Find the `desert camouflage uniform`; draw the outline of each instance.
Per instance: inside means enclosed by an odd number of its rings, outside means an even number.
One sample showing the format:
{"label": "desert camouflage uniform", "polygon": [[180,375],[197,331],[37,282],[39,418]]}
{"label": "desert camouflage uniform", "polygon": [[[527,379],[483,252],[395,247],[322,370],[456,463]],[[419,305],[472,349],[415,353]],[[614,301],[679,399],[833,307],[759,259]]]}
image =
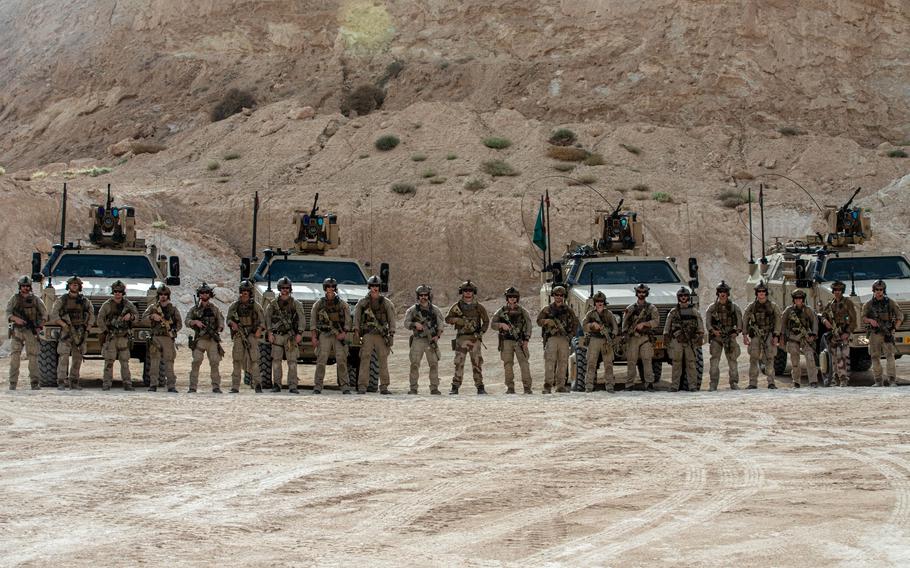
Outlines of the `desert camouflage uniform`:
{"label": "desert camouflage uniform", "polygon": [[253,299],[251,294],[250,300],[245,303],[238,299],[229,306],[227,314],[227,321],[235,323],[238,327],[237,332],[232,332],[232,360],[231,391],[238,391],[241,383],[243,372],[249,373],[252,387],[261,386],[261,375],[259,367],[259,348],[260,338],[265,328],[265,316],[260,304]]}
{"label": "desert camouflage uniform", "polygon": [[[709,330],[709,351],[710,355],[709,370],[709,390],[715,390],[719,387],[721,355],[725,355],[728,367],[730,389],[737,389],[739,379],[737,360],[741,352],[737,337],[743,330],[743,314],[740,308],[730,299],[725,302],[717,301],[711,304],[706,311],[705,322]],[[715,331],[719,332],[720,336],[715,335]]]}
{"label": "desert camouflage uniform", "polygon": [[[148,306],[142,316],[143,322],[150,326],[151,337],[149,341],[148,351],[150,372],[149,379],[149,385],[154,387],[165,386],[169,389],[176,389],[176,376],[174,368],[174,364],[176,357],[176,345],[175,340],[177,332],[182,328],[182,319],[178,309],[172,302],[163,307],[156,301]],[[163,321],[157,322],[150,319],[153,314],[157,314],[163,317]],[[162,359],[164,364],[164,377],[159,375]]]}
{"label": "desert camouflage uniform", "polygon": [[[867,333],[869,340],[869,351],[872,362],[873,377],[876,385],[883,385],[887,386],[895,384],[896,376],[895,354],[896,350],[893,331],[899,327],[904,319],[903,312],[895,301],[886,296],[881,300],[871,299],[864,304],[862,309],[863,317],[876,320],[879,324],[878,329],[867,325]],[[893,326],[890,334],[881,330],[884,323]],[[885,357],[887,376],[883,378],[883,370],[881,362],[883,356]]]}
{"label": "desert camouflage uniform", "polygon": [[747,334],[750,339],[748,350],[750,360],[749,375],[749,388],[757,387],[760,368],[759,362],[763,360],[767,383],[769,387],[775,384],[774,361],[778,347],[773,344],[773,340],[778,336],[777,332],[780,326],[781,316],[779,307],[769,298],[763,303],[756,299],[748,305],[743,315]]}
{"label": "desert camouflage uniform", "polygon": [[453,390],[460,388],[463,380],[465,359],[470,356],[474,383],[479,390],[484,388],[482,369],[483,363],[482,350],[482,336],[489,329],[490,319],[486,308],[475,299],[470,304],[460,300],[450,307],[445,318],[445,322],[455,327],[456,335],[454,342],[455,353],[454,360],[454,373],[452,381]]}
{"label": "desert camouflage uniform", "polygon": [[684,365],[690,392],[699,390],[696,363],[696,350],[700,351],[704,340],[704,327],[702,319],[697,309],[691,305],[683,307],[678,304],[669,311],[664,330],[664,337],[669,339],[668,352],[671,358],[672,369],[671,382],[671,391],[679,389]]}
{"label": "desert camouflage uniform", "polygon": [[[832,358],[833,369],[831,375],[833,384],[844,387],[849,385],[850,345],[850,335],[855,328],[857,320],[856,309],[853,302],[845,297],[840,300],[831,299],[822,311],[822,316],[833,326],[828,336],[827,348]],[[847,334],[846,340],[841,336]]]}
{"label": "desert camouflage uniform", "polygon": [[[24,347],[28,361],[28,366],[30,381],[32,389],[40,389],[40,373],[38,363],[39,341],[35,331],[42,327],[47,320],[47,310],[42,300],[30,292],[26,297],[17,292],[9,300],[6,307],[6,313],[10,327],[9,334],[11,351],[10,352],[9,381],[10,390],[17,387],[20,368],[21,353]],[[11,319],[14,315],[26,320],[27,324],[22,326],[13,324]]]}
{"label": "desert camouflage uniform", "polygon": [[542,334],[544,342],[544,393],[550,393],[555,386],[556,392],[566,392],[566,385],[568,378],[568,362],[571,351],[571,340],[579,326],[577,317],[569,306],[564,303],[558,308],[555,303],[550,303],[541,310],[537,317],[537,323],[542,329]]}
{"label": "desert camouflage uniform", "polygon": [[[598,358],[602,359],[604,366],[604,381],[608,392],[613,392],[615,380],[613,366],[614,353],[613,342],[620,332],[619,326],[614,315],[606,308],[599,314],[595,308],[590,310],[585,316],[582,324],[582,328],[587,337],[587,363],[585,375],[585,392],[591,392],[595,389]],[[603,326],[599,331],[591,328],[591,323]]]}
{"label": "desert camouflage uniform", "polygon": [[[125,390],[133,390],[129,363],[132,338],[132,327],[139,317],[137,307],[125,297],[118,303],[113,298],[107,300],[101,307],[98,314],[98,326],[100,332],[105,339],[101,351],[104,360],[103,381],[103,388],[110,388],[113,378],[114,361],[118,360],[120,364],[120,376]],[[129,314],[132,318],[128,321],[124,321],[123,317]]]}
{"label": "desert camouflage uniform", "polygon": [[310,320],[311,326],[318,334],[318,344],[316,348],[316,366],[314,378],[314,390],[322,390],[327,363],[330,355],[334,354],[336,365],[336,374],[339,385],[343,390],[350,389],[347,363],[348,349],[345,339],[339,340],[338,335],[352,329],[352,318],[348,304],[336,295],[332,301],[324,297],[319,299],[312,307]]}
{"label": "desert camouflage uniform", "polygon": [[[438,343],[434,338],[441,335],[444,322],[443,316],[438,307],[431,303],[427,303],[427,308],[422,308],[419,302],[411,306],[406,312],[404,318],[404,326],[413,332],[410,339],[409,360],[410,364],[409,375],[410,391],[417,393],[418,388],[419,368],[421,360],[425,357],[427,361],[431,394],[439,392],[439,370],[438,363],[440,357]],[[424,327],[423,331],[418,331],[414,325],[418,322]]]}
{"label": "desert camouflage uniform", "polygon": [[507,304],[496,310],[491,319],[491,323],[498,328],[498,324],[506,323],[512,327],[509,331],[498,331],[500,357],[504,367],[504,380],[508,392],[514,392],[515,385],[514,378],[514,362],[517,358],[524,391],[528,394],[532,388],[532,381],[529,363],[529,354],[525,344],[530,338],[532,334],[532,323],[530,313],[518,303],[513,309]]}
{"label": "desert camouflage uniform", "polygon": [[[636,383],[637,371],[637,362],[641,359],[643,370],[643,380],[646,385],[652,385],[654,381],[652,362],[654,354],[654,334],[659,325],[660,316],[657,307],[646,301],[640,305],[637,301],[625,309],[622,321],[622,330],[625,340],[625,352],[628,374],[626,388],[630,388]],[[650,327],[642,331],[635,331],[633,324],[637,319],[639,323],[650,323]]]}
{"label": "desert camouflage uniform", "polygon": [[395,311],[394,304],[387,298],[381,295],[375,300],[368,295],[358,302],[355,308],[354,319],[354,325],[355,333],[359,334],[362,340],[357,390],[361,393],[366,392],[370,377],[370,366],[372,354],[376,352],[379,369],[380,391],[387,392],[390,382],[388,366],[388,360],[395,331]]}
{"label": "desert camouflage uniform", "polygon": [[282,359],[286,358],[288,370],[287,384],[289,390],[296,390],[298,385],[298,378],[297,361],[299,354],[299,345],[296,341],[296,336],[303,334],[305,323],[305,312],[301,303],[290,295],[286,301],[279,296],[267,306],[265,317],[265,325],[274,337],[271,345],[273,389],[282,385]]}
{"label": "desert camouflage uniform", "polygon": [[212,329],[211,333],[204,329],[193,328],[196,337],[195,344],[192,349],[192,360],[189,378],[189,389],[195,391],[198,386],[199,372],[204,358],[208,357],[210,369],[210,378],[213,391],[220,392],[221,379],[219,367],[224,352],[220,342],[220,333],[224,327],[224,321],[221,310],[210,300],[204,304],[200,303],[189,310],[186,318],[187,322],[199,320]]}
{"label": "desert camouflage uniform", "polygon": [[794,387],[799,388],[801,381],[800,355],[804,358],[806,367],[808,382],[813,386],[817,386],[817,369],[815,361],[816,351],[816,345],[815,341],[818,333],[818,319],[813,309],[805,305],[799,307],[792,305],[786,308],[781,316],[781,324],[780,333],[791,361],[791,375]]}
{"label": "desert camouflage uniform", "polygon": [[83,295],[79,293],[75,296],[66,293],[55,301],[50,317],[56,320],[55,323],[63,323],[57,345],[58,360],[57,371],[57,380],[58,388],[65,386],[74,389],[79,389],[80,372],[83,359],[86,349],[86,341],[89,328],[95,324],[95,315],[91,302]]}

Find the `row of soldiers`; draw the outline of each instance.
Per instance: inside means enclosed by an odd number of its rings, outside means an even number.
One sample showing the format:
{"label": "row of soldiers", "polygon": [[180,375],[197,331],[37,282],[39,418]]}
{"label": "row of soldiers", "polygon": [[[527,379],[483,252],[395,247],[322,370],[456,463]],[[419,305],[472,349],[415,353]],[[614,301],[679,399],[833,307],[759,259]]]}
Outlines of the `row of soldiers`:
{"label": "row of soldiers", "polygon": [[[730,287],[722,281],[716,288],[716,301],[709,306],[704,321],[692,303],[689,289],[681,288],[663,329],[672,363],[671,391],[679,390],[683,373],[694,379],[696,355],[707,338],[710,355],[710,390],[717,390],[720,376],[719,360],[726,355],[731,389],[738,389],[738,337],[741,333],[750,358],[748,389],[757,388],[760,363],[764,364],[768,387],[774,390],[774,361],[778,347],[786,349],[791,358],[795,388],[799,387],[800,357],[805,358],[810,384],[816,387],[815,352],[819,319],[829,331],[828,345],[833,357],[835,383],[846,387],[850,336],[858,324],[854,306],[844,295],[845,285],[836,281],[832,286],[834,296],[819,316],[805,304],[805,292],[796,289],[792,294],[793,304],[783,311],[769,298],[764,282],[755,287],[755,300],[743,311],[730,299]],[[532,329],[530,313],[519,304],[520,294],[513,286],[504,292],[506,303],[491,316],[476,299],[477,287],[470,280],[459,287],[460,298],[444,316],[432,302],[432,289],[423,285],[416,290],[417,302],[405,312],[405,326],[410,332],[410,395],[418,392],[419,367],[423,359],[427,361],[431,394],[439,394],[439,341],[446,323],[454,326],[454,373],[450,394],[458,394],[469,357],[477,394],[485,394],[482,351],[484,334],[491,326],[498,332],[498,350],[503,363],[507,393],[515,393],[514,363],[517,359],[524,393],[532,394],[528,347]],[[613,354],[623,348],[628,364],[627,386],[637,385],[637,362],[642,364],[641,386],[654,391],[652,362],[659,319],[657,307],[647,301],[650,289],[642,283],[635,288],[636,302],[625,308],[621,327],[600,292],[592,296],[593,307],[580,322],[566,302],[566,288],[554,286],[551,301],[536,317],[544,339],[544,393],[565,392],[571,341],[580,325],[584,335],[580,342],[587,348],[586,391],[593,391],[599,361],[603,361],[605,390],[614,391]],[[312,306],[310,339],[317,352],[314,393],[322,392],[326,363],[334,355],[341,392],[349,394],[346,338],[349,330],[362,337],[357,392],[366,393],[374,353],[379,365],[379,393],[390,394],[388,364],[395,331],[395,307],[380,291],[379,277],[368,279],[369,294],[357,303],[353,316],[337,292],[337,283],[330,277],[323,282],[324,296]],[[252,282],[240,283],[238,300],[229,306],[226,321],[233,339],[231,392],[238,392],[243,372],[250,374],[255,392],[262,392],[258,345],[265,339],[271,350],[273,391],[281,392],[284,359],[288,365],[288,392],[298,393],[297,360],[304,334],[304,306],[291,295],[292,283],[285,277],[277,281],[278,296],[264,311],[254,299]],[[9,300],[6,311],[11,327],[10,389],[16,389],[22,349],[27,352],[32,389],[40,388],[37,361],[39,329],[47,322],[62,327],[58,343],[57,388],[78,389],[87,331],[96,321],[91,304],[82,294],[82,282],[77,276],[67,280],[67,294],[58,299],[48,314],[42,301],[32,293],[32,283],[26,275],[19,280],[19,292]],[[149,366],[152,371],[149,390],[158,389],[158,370],[162,366],[166,390],[176,393],[176,334],[184,325],[167,286],[157,288],[157,299],[140,315],[134,304],[125,297],[125,286],[119,281],[112,285],[112,298],[102,305],[97,317],[104,361],[103,390],[111,389],[114,361],[118,361],[125,390],[132,390],[129,360],[133,324],[140,322],[150,327]],[[221,393],[220,361],[224,354],[220,338],[226,319],[213,301],[215,291],[204,282],[197,290],[197,302],[187,315],[187,325],[195,332],[188,343],[192,353],[189,392],[197,392],[200,366],[208,357],[213,392]],[[862,320],[870,330],[869,346],[876,386],[895,382],[893,330],[900,327],[904,316],[896,303],[885,296],[885,282],[873,283],[873,298],[863,306]],[[884,355],[887,361],[887,377],[883,377],[880,359]]]}

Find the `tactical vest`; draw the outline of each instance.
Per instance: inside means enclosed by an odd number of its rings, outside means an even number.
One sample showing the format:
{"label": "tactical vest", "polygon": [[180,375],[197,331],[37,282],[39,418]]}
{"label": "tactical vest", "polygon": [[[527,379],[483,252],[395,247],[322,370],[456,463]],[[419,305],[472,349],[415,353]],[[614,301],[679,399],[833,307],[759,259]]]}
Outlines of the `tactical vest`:
{"label": "tactical vest", "polygon": [[253,301],[247,303],[239,302],[236,309],[237,316],[239,320],[239,325],[249,331],[253,330],[258,324]]}
{"label": "tactical vest", "polygon": [[798,308],[793,306],[787,317],[785,323],[788,337],[797,335],[802,332],[799,325],[793,320],[797,318],[808,335],[812,333],[812,314],[806,307]]}
{"label": "tactical vest", "polygon": [[850,322],[850,312],[848,304],[849,300],[843,299],[839,302],[832,299],[825,308],[825,312],[828,316],[833,326],[837,327],[843,331],[849,331],[852,327],[854,322]]}
{"label": "tactical vest", "polygon": [[34,295],[29,293],[24,299],[21,295],[17,295],[17,304],[16,309],[23,319],[30,323],[38,323],[39,317],[39,313],[36,299]]}
{"label": "tactical vest", "polygon": [[121,319],[126,311],[126,298],[118,304],[114,302],[113,309],[108,312],[106,322],[108,329],[115,334],[125,334],[133,324],[132,320],[128,321],[124,321]]}
{"label": "tactical vest", "polygon": [[593,322],[601,325],[602,329],[596,331],[592,330],[588,334],[593,337],[604,338],[606,330],[609,329],[609,316],[607,311],[605,308],[602,313],[598,313],[596,310],[592,310],[586,319],[586,323],[590,323]]}
{"label": "tactical vest", "polygon": [[412,322],[421,323],[424,327],[424,331],[419,331],[413,328],[413,335],[416,337],[430,336],[426,334],[430,328],[438,333],[438,321],[434,310],[432,304],[428,304],[427,309],[423,309],[418,302],[414,306],[414,310],[412,318]]}
{"label": "tactical vest", "polygon": [[201,313],[198,319],[203,322],[208,330],[211,330],[211,332],[203,330],[199,332],[204,335],[208,335],[213,336],[218,334],[218,323],[215,311],[211,305],[207,305],[201,309]]}
{"label": "tactical vest", "polygon": [[[554,303],[548,306],[548,314],[550,319],[557,320],[562,326],[568,337],[571,337],[575,331],[572,327],[572,318],[568,306],[564,304],[561,308],[557,307]],[[557,329],[553,329],[548,331],[549,336],[555,336],[560,335],[560,331]]]}
{"label": "tactical vest", "polygon": [[728,302],[722,304],[719,302],[715,302],[712,318],[712,322],[708,323],[713,327],[717,327],[722,334],[727,334],[736,328],[736,320],[735,313],[732,302]]}
{"label": "tactical vest", "polygon": [[520,306],[516,306],[514,310],[511,310],[507,307],[505,311],[511,323],[512,327],[511,336],[515,338],[519,338],[523,340],[529,337],[529,331],[526,326],[527,324],[526,320]]}
{"label": "tactical vest", "polygon": [[684,308],[677,306],[676,316],[673,320],[671,326],[671,333],[674,334],[681,332],[689,336],[690,339],[694,337],[698,327],[697,314],[696,310],[690,306]]}
{"label": "tactical vest", "polygon": [[473,323],[475,328],[479,330],[481,326],[481,318],[480,311],[476,302],[468,304],[462,301],[458,301],[458,306],[462,314],[463,319],[467,320]]}
{"label": "tactical vest", "polygon": [[172,303],[165,307],[156,303],[155,306],[159,308],[164,319],[163,321],[159,322],[152,321],[152,334],[158,336],[165,336],[170,335],[170,325],[166,321],[173,323],[175,319],[176,312],[176,308]]}
{"label": "tactical vest", "polygon": [[344,314],[343,310],[347,309],[347,304],[343,302],[337,297],[332,300],[325,299],[322,306],[322,312],[328,320],[329,324],[325,323],[324,318],[317,322],[319,331],[324,332],[331,332],[335,330],[344,330]]}
{"label": "tactical vest", "polygon": [[280,298],[275,301],[275,312],[280,312],[277,319],[273,317],[273,322],[274,332],[280,334],[285,334],[299,330],[299,316],[293,298],[289,298],[285,303]]}
{"label": "tactical vest", "polygon": [[75,327],[85,327],[87,319],[84,314],[86,310],[85,305],[87,301],[84,296],[80,294],[74,298],[67,293],[63,308],[63,312],[60,316],[68,316],[70,323]]}
{"label": "tactical vest", "polygon": [[890,299],[888,297],[884,297],[881,301],[874,298],[870,300],[870,309],[869,314],[870,318],[878,321],[878,323],[890,322],[894,316],[892,312]]}
{"label": "tactical vest", "polygon": [[755,325],[763,334],[773,330],[774,324],[774,311],[769,300],[763,303],[756,301],[752,311],[752,317],[754,317]]}
{"label": "tactical vest", "polygon": [[[628,313],[623,319],[623,330],[628,333],[634,333],[634,324],[641,323],[651,320],[646,315],[642,316],[643,311],[646,314],[650,312],[652,306],[649,302],[645,301],[643,305],[636,302]],[[650,335],[654,333],[655,329],[649,328],[641,333]],[[642,318],[640,322],[638,318]]]}
{"label": "tactical vest", "polygon": [[371,298],[368,299],[368,307],[373,313],[377,321],[380,326],[387,326],[389,322],[387,313],[385,307],[385,299],[381,297],[375,301]]}

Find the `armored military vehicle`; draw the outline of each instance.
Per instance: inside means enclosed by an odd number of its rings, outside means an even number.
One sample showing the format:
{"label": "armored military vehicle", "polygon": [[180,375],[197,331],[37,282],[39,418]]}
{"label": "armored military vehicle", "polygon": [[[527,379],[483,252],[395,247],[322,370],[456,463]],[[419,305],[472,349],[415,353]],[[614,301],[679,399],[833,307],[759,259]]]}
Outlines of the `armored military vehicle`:
{"label": "armored military vehicle", "polygon": [[[92,205],[89,212],[93,224],[87,244],[80,241],[66,243],[66,190],[65,186],[61,212],[61,230],[60,243],[54,245],[52,251],[42,266],[41,252],[34,252],[32,258],[33,281],[45,283],[41,296],[49,311],[57,298],[67,293],[66,280],[77,275],[83,281],[83,294],[92,303],[96,316],[103,302],[112,297],[110,285],[118,279],[126,284],[126,297],[135,304],[140,314],[156,299],[156,287],[165,283],[169,286],[179,285],[180,264],[178,257],[160,254],[156,246],[147,244],[144,238],[137,238],[135,208],[128,206],[114,206],[109,185],[105,203]],[[57,359],[57,341],[61,331],[58,326],[48,325],[41,331],[39,361],[42,385],[56,386]],[[133,326],[130,352],[132,357],[143,363],[143,381],[148,384],[149,374],[147,348],[150,335],[147,327],[138,322]],[[86,338],[86,359],[101,359],[101,346],[98,327],[94,326],[88,330]]]}
{"label": "armored military vehicle", "polygon": [[[549,304],[552,287],[559,284],[567,288],[567,302],[580,319],[593,307],[592,296],[597,292],[603,292],[607,299],[607,308],[614,314],[621,326],[624,309],[637,300],[633,287],[643,283],[650,287],[649,301],[657,307],[660,314],[660,326],[655,331],[655,352],[652,364],[655,382],[660,379],[663,362],[668,362],[667,341],[662,335],[668,312],[676,305],[676,294],[681,286],[689,286],[692,290],[691,302],[698,307],[698,265],[695,257],[688,260],[689,281],[685,281],[673,257],[663,258],[649,256],[645,246],[642,221],[638,213],[622,209],[621,201],[614,211],[597,211],[593,225],[593,238],[590,244],[574,242],[568,245],[561,261],[550,263],[547,281],[543,283],[540,295],[541,306]],[[574,378],[573,390],[584,390],[587,361],[587,350],[579,340],[582,334],[580,328],[573,340],[574,364],[570,366],[570,380]],[[697,349],[697,376],[690,379],[700,386],[703,367],[702,352]],[[615,362],[625,362],[622,341],[614,341]],[[616,385],[624,385],[625,375],[617,372]],[[689,377],[683,376],[683,388],[688,388]]]}
{"label": "armored military vehicle", "polygon": [[[846,284],[848,298],[855,303],[858,319],[861,318],[862,305],[872,297],[871,284],[878,279],[887,281],[887,294],[898,303],[905,314],[910,313],[910,258],[905,253],[876,251],[872,243],[867,243],[873,236],[871,212],[851,204],[861,189],[857,189],[843,206],[826,205],[822,215],[826,224],[826,234],[809,235],[797,240],[776,239],[757,263],[752,264],[748,281],[750,287],[763,280],[769,288],[769,297],[783,308],[791,304],[791,293],[798,288],[807,293],[806,303],[819,313],[832,297],[831,284],[839,280]],[[868,371],[871,365],[865,326],[859,320],[855,325],[850,341],[850,374]],[[820,323],[817,349],[819,369],[823,379],[829,379],[833,369],[832,359],[827,349],[826,328]],[[895,340],[898,356],[910,353],[910,318],[906,318],[899,329],[895,330]],[[782,375],[786,372],[787,354],[785,350],[779,348],[774,364],[774,373]],[[857,377],[851,376],[851,384],[856,384]]]}
{"label": "armored military vehicle", "polygon": [[[298,362],[315,363],[316,355],[309,337],[314,324],[310,320],[311,307],[323,296],[322,282],[332,276],[337,282],[337,295],[348,304],[353,314],[354,305],[368,293],[366,267],[351,259],[327,256],[328,252],[338,247],[340,243],[338,216],[334,214],[319,212],[317,192],[311,210],[295,210],[292,223],[297,227],[297,235],[291,248],[265,249],[257,267],[253,270],[254,257],[241,259],[241,279],[249,279],[254,285],[255,297],[265,310],[276,297],[277,292],[272,285],[284,276],[292,282],[292,296],[303,304],[306,320],[304,338],[300,345]],[[350,384],[356,384],[359,367],[360,338],[349,332],[348,368]],[[264,386],[271,386],[271,347],[264,337],[260,344],[260,372]],[[378,387],[378,363],[374,354],[368,390],[375,391]],[[389,266],[382,262],[379,272],[382,292],[388,292]],[[253,252],[257,251],[255,241],[258,207],[258,196],[254,202]]]}

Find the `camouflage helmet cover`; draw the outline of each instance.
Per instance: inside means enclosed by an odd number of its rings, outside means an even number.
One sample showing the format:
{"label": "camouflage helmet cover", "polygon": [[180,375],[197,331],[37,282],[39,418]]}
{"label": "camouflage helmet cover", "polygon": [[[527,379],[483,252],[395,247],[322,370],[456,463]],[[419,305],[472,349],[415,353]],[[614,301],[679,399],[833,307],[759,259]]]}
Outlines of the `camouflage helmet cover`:
{"label": "camouflage helmet cover", "polygon": [[32,282],[29,276],[25,275],[18,279],[17,283],[19,287],[21,287],[25,286],[30,287],[32,286]]}
{"label": "camouflage helmet cover", "polygon": [[555,286],[552,290],[551,295],[554,296],[566,296],[567,294],[566,288],[560,285],[561,286]]}
{"label": "camouflage helmet cover", "polygon": [[156,295],[160,297],[160,296],[165,295],[169,297],[171,296],[171,291],[166,285],[162,284],[163,285],[159,285],[156,291]]}
{"label": "camouflage helmet cover", "polygon": [[289,278],[285,276],[280,278],[276,284],[276,285],[279,290],[283,288],[292,289],[292,284]]}
{"label": "camouflage helmet cover", "polygon": [[760,280],[758,284],[754,287],[754,291],[757,295],[757,293],[762,291],[766,293],[768,292],[768,288],[764,281]]}
{"label": "camouflage helmet cover", "polygon": [[418,298],[421,295],[428,295],[428,296],[432,294],[432,290],[430,286],[424,285],[420,285],[415,289],[415,294]]}
{"label": "camouflage helmet cover", "polygon": [[632,289],[637,294],[639,292],[644,292],[646,296],[649,295],[650,289],[646,284],[642,283],[639,284],[639,285]]}
{"label": "camouflage helmet cover", "polygon": [[729,294],[731,291],[731,287],[723,280],[717,285],[716,290],[717,294],[721,293],[725,293]]}
{"label": "camouflage helmet cover", "polygon": [[459,290],[459,294],[463,294],[464,292],[469,291],[475,294],[477,293],[477,288],[475,284],[469,280],[468,280],[460,285]]}
{"label": "camouflage helmet cover", "polygon": [[252,293],[254,287],[251,281],[244,279],[239,285],[239,292],[244,292],[244,291]]}
{"label": "camouflage helmet cover", "polygon": [[367,283],[368,287],[371,286],[381,286],[381,280],[378,276],[374,275],[368,278]]}
{"label": "camouflage helmet cover", "polygon": [[886,283],[882,280],[880,279],[873,282],[872,287],[873,290],[878,287],[882,287],[883,291],[887,291],[887,287]]}
{"label": "camouflage helmet cover", "polygon": [[805,291],[798,289],[797,289],[791,292],[791,298],[795,300],[796,299],[801,299],[805,300],[806,296],[806,295]]}
{"label": "camouflage helmet cover", "polygon": [[842,292],[846,290],[846,285],[843,281],[835,280],[831,285],[832,291],[836,291],[838,290]]}
{"label": "camouflage helmet cover", "polygon": [[592,298],[595,303],[598,302],[602,302],[606,303],[606,296],[603,292],[599,291],[592,296]]}
{"label": "camouflage helmet cover", "polygon": [[121,280],[117,280],[111,284],[111,291],[114,293],[118,292],[125,293],[126,290],[126,286]]}
{"label": "camouflage helmet cover", "polygon": [[337,280],[331,277],[329,277],[323,280],[322,286],[324,290],[330,287],[335,288],[337,288]]}
{"label": "camouflage helmet cover", "polygon": [[690,290],[687,287],[683,286],[677,291],[676,295],[677,297],[684,296],[690,296],[691,294]]}
{"label": "camouflage helmet cover", "polygon": [[205,282],[202,282],[200,286],[196,290],[197,295],[201,294],[206,293],[213,297],[214,295],[214,291],[212,287]]}
{"label": "camouflage helmet cover", "polygon": [[77,276],[71,276],[66,282],[67,288],[69,288],[74,283],[78,285],[81,292],[83,285],[83,284],[82,280]]}
{"label": "camouflage helmet cover", "polygon": [[513,297],[520,298],[520,293],[518,289],[513,286],[511,286],[505,290],[504,295],[506,298]]}

